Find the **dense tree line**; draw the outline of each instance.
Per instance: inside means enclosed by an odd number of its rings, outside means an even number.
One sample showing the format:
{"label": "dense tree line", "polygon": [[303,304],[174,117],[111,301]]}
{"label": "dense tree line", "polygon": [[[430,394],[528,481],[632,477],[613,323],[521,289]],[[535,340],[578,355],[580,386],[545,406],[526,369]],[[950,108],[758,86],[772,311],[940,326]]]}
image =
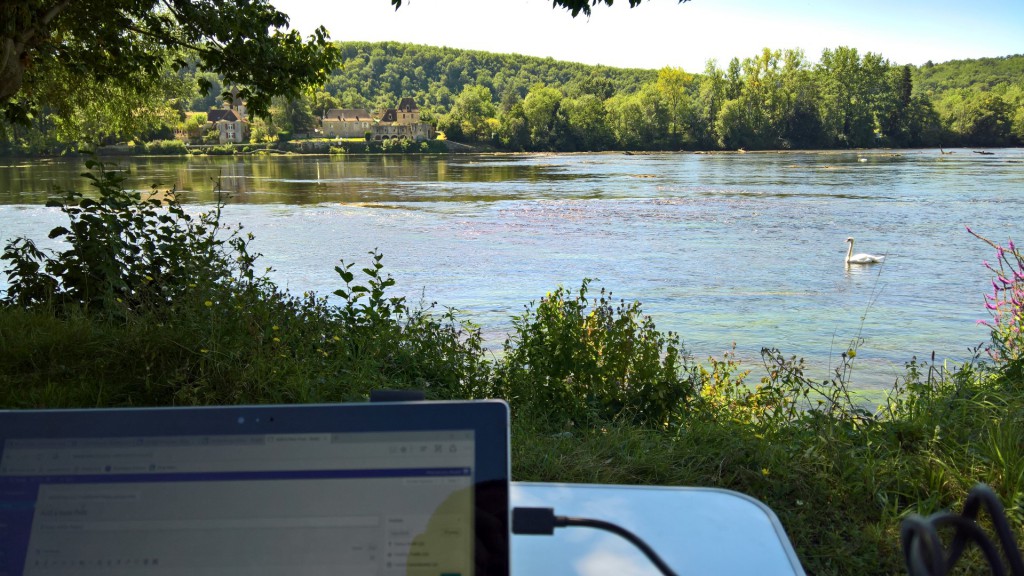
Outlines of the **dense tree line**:
{"label": "dense tree line", "polygon": [[[276,98],[270,107],[271,117],[253,121],[253,139],[270,140],[282,133],[314,135],[319,120],[330,107],[385,109],[407,95],[416,99],[425,120],[434,123],[449,139],[513,150],[544,151],[778,149],[945,146],[1016,146],[1024,143],[1024,55],[913,66],[896,65],[879,55],[845,47],[824,50],[815,63],[800,50],[770,50],[745,59],[734,58],[723,67],[711,60],[700,74],[669,67],[661,70],[624,69],[560,62],[550,59],[397,43],[338,42],[343,63],[321,87],[292,98]],[[167,96],[161,119],[133,132],[114,122],[106,133],[93,120],[88,130],[47,131],[47,121],[79,126],[82,122],[49,119],[44,113],[32,129],[0,130],[0,147],[6,135],[9,148],[60,148],[62,142],[78,142],[70,136],[85,133],[102,140],[166,137],[174,125],[165,118],[176,116],[182,123],[186,111],[204,111],[216,105],[225,85],[217,74],[192,68],[164,71],[160,81]],[[154,97],[146,108],[161,110]]]}
{"label": "dense tree line", "polygon": [[514,150],[596,150],[753,149],[944,146],[999,146],[1024,144],[1024,61],[1022,56],[924,65],[920,68],[896,65],[879,55],[845,47],[824,50],[815,64],[800,50],[765,50],[751,58],[731,60],[724,68],[711,61],[700,75],[670,68],[658,71],[614,69],[556,62],[546,59],[390,43],[342,43],[345,66],[324,87],[340,106],[373,108],[395,100],[400,95],[415,97],[427,114],[449,138]]}

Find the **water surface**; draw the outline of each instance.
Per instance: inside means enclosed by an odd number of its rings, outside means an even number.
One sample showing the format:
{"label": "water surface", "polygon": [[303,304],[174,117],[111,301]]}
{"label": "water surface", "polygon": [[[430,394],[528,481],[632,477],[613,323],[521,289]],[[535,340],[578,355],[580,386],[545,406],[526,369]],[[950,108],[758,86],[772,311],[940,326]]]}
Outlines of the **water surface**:
{"label": "water surface", "polygon": [[[559,284],[577,288],[584,277],[625,299],[639,299],[660,329],[678,331],[694,356],[719,355],[735,344],[738,357],[756,366],[762,346],[807,358],[813,376],[824,377],[853,337],[865,338],[856,363],[855,386],[872,387],[889,384],[912,356],[964,359],[987,335],[975,322],[984,317],[983,294],[991,287],[982,260],[994,258],[989,247],[965,233],[965,224],[994,239],[1024,238],[1024,149],[1007,149],[983,156],[964,149],[945,156],[934,150],[817,153],[386,156],[225,158],[132,158],[125,161],[133,188],[176,187],[186,203],[201,206],[215,201],[215,180],[230,196],[224,220],[242,223],[256,235],[255,246],[275,280],[292,291],[329,293],[340,285],[333,267],[341,259],[363,265],[374,248],[384,252],[386,269],[399,281],[395,292],[413,300],[453,306],[482,327],[491,345],[499,348],[514,314]],[[60,213],[40,206],[56,187],[86,189],[80,160],[0,162],[0,238],[26,234],[39,238],[60,221]],[[844,268],[846,237],[855,236],[857,251],[887,255],[883,266]]]}

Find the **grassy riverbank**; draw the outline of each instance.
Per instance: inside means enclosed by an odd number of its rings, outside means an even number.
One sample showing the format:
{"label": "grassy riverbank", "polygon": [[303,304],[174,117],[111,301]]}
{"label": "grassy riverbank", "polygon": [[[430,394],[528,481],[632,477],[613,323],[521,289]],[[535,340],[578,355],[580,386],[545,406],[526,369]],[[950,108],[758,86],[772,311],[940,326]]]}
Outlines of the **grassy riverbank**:
{"label": "grassy riverbank", "polygon": [[[852,400],[845,385],[858,348],[852,342],[832,378],[823,383],[805,378],[799,360],[765,349],[765,377],[754,383],[730,357],[690,362],[679,335],[659,331],[638,303],[622,302],[584,282],[578,290],[556,288],[517,317],[500,359],[484,351],[478,331],[449,309],[417,309],[388,293],[394,282],[386,273],[381,255],[370,255],[364,266],[338,265],[338,288],[330,302],[318,295],[290,295],[255,272],[259,260],[247,250],[248,235],[222,226],[217,211],[191,218],[174,203],[149,203],[122,189],[117,175],[96,172],[98,203],[71,194],[60,203],[70,222],[54,232],[69,241],[62,253],[45,256],[27,242],[8,243],[4,255],[11,286],[0,314],[0,406],[18,408],[361,401],[374,388],[422,388],[430,398],[503,397],[513,408],[513,475],[517,480],[717,486],[742,491],[764,501],[777,512],[807,570],[815,574],[901,573],[898,532],[902,516],[960,507],[967,490],[980,481],[990,484],[1002,498],[1019,541],[1024,541],[1024,382],[1020,352],[1021,308],[1006,308],[1011,294],[995,285],[992,355],[955,368],[912,362],[878,411],[867,411]],[[1019,289],[1016,275],[993,271]],[[968,556],[967,564],[980,568],[979,556]]]}

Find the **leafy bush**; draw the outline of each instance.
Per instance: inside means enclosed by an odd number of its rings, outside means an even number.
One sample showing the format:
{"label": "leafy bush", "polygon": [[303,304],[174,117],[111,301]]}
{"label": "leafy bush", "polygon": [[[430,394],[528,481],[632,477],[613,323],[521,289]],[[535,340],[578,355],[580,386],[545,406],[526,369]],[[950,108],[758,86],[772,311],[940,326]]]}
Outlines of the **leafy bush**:
{"label": "leafy bush", "polygon": [[[186,213],[171,191],[147,196],[123,189],[124,173],[107,170],[104,164],[90,160],[86,166],[93,171],[84,174],[99,195],[95,201],[76,191],[65,192],[63,196],[47,202],[47,206],[58,207],[68,218],[69,224],[52,229],[49,238],[62,238],[70,246],[62,251],[48,253],[38,249],[30,239],[20,238],[8,242],[0,259],[9,263],[9,286],[3,302],[23,306],[43,304],[80,305],[96,308],[151,306],[167,305],[194,286],[228,278],[251,260],[245,252],[245,241],[233,235],[228,241],[218,238],[220,205],[213,211],[194,217]],[[229,255],[226,243],[241,253]],[[242,272],[251,276],[251,268]]]}
{"label": "leafy bush", "polygon": [[386,139],[380,142],[380,147],[381,151],[386,153],[405,152],[409,151],[412,145],[410,140],[403,138],[389,138],[391,139]]}
{"label": "leafy bush", "polygon": [[447,144],[442,140],[437,139],[420,142],[420,151],[426,153],[442,153],[447,152]]}
{"label": "leafy bush", "polygon": [[[404,380],[406,386],[421,389],[431,398],[448,399],[482,397],[489,395],[489,365],[483,358],[482,337],[478,328],[457,318],[454,310],[448,309],[439,315],[433,314],[434,304],[412,310],[403,297],[388,297],[387,290],[395,284],[394,279],[383,273],[382,255],[375,251],[370,253],[373,263],[361,270],[366,279],[365,284],[356,282],[352,264],[341,263],[335,269],[346,286],[333,292],[343,300],[341,306],[330,309],[330,315],[335,324],[344,329],[344,338],[335,339],[335,345],[354,358],[362,354],[362,360],[374,363],[373,371],[387,378],[379,383],[382,387],[392,387]],[[393,377],[400,373],[415,375],[411,380]]]}
{"label": "leafy bush", "polygon": [[[70,247],[52,254],[38,249],[29,238],[11,240],[4,253],[10,287],[0,304],[0,342],[7,341],[12,330],[25,334],[23,347],[4,346],[11,354],[0,361],[0,399],[5,406],[132,405],[350,401],[362,399],[374,388],[413,388],[426,390],[431,398],[471,397],[488,393],[489,365],[484,357],[478,328],[458,320],[453,310],[436,311],[433,306],[414,308],[387,293],[395,281],[382,273],[382,255],[373,252],[373,264],[363,269],[366,281],[357,280],[350,263],[338,267],[345,285],[335,293],[343,299],[340,307],[312,294],[294,297],[252,271],[257,256],[246,251],[249,238],[233,232],[221,239],[220,207],[199,216],[188,215],[169,192],[150,200],[123,189],[123,175],[92,162],[87,176],[98,190],[98,201],[70,192],[54,203],[68,216],[69,225],[55,228],[51,236],[64,238]],[[39,369],[39,361],[54,369],[75,363],[74,371]],[[60,351],[70,343],[84,354],[72,356]],[[41,358],[42,349],[56,351],[54,358]],[[24,325],[46,327],[31,335]]]}
{"label": "leafy bush", "polygon": [[184,155],[188,154],[188,149],[183,141],[177,140],[160,140],[147,143],[145,146],[146,153],[157,155]]}
{"label": "leafy bush", "polygon": [[611,294],[602,289],[597,297],[588,300],[589,280],[585,280],[577,293],[560,288],[542,298],[535,308],[532,303],[523,314],[513,320],[514,332],[504,343],[505,356],[499,368],[497,389],[519,413],[526,413],[554,428],[589,426],[620,419],[660,427],[680,421],[696,392],[685,365],[683,348],[677,334],[658,332],[650,317],[644,315],[639,303],[614,302]]}

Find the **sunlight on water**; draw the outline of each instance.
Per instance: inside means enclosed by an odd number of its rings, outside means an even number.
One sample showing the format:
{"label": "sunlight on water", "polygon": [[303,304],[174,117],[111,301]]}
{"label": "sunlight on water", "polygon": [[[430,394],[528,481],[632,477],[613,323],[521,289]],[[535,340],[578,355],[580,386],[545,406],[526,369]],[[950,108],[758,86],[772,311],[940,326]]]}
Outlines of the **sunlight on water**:
{"label": "sunlight on water", "polygon": [[[623,298],[640,300],[662,330],[679,331],[693,356],[720,355],[735,343],[737,356],[754,367],[762,347],[777,347],[786,354],[806,357],[813,377],[823,378],[853,337],[865,338],[856,363],[855,386],[888,386],[911,357],[964,359],[987,335],[975,321],[985,316],[981,298],[990,282],[981,261],[992,258],[988,247],[966,234],[965,225],[996,239],[1024,238],[1024,150],[1012,149],[981,157],[964,150],[944,157],[936,151],[732,154],[419,156],[130,159],[132,186],[147,190],[152,182],[177,188],[188,203],[212,203],[215,180],[232,195],[224,219],[245,223],[275,280],[292,291],[329,293],[339,285],[333,268],[340,257],[363,266],[368,251],[379,247],[400,292],[412,301],[454,306],[482,327],[491,347],[499,349],[515,313],[559,284],[576,288],[586,276]],[[61,214],[39,206],[56,186],[84,188],[77,160],[0,164],[0,237],[28,234],[42,240]],[[856,237],[856,250],[887,255],[882,266],[844,268],[845,237]]]}

